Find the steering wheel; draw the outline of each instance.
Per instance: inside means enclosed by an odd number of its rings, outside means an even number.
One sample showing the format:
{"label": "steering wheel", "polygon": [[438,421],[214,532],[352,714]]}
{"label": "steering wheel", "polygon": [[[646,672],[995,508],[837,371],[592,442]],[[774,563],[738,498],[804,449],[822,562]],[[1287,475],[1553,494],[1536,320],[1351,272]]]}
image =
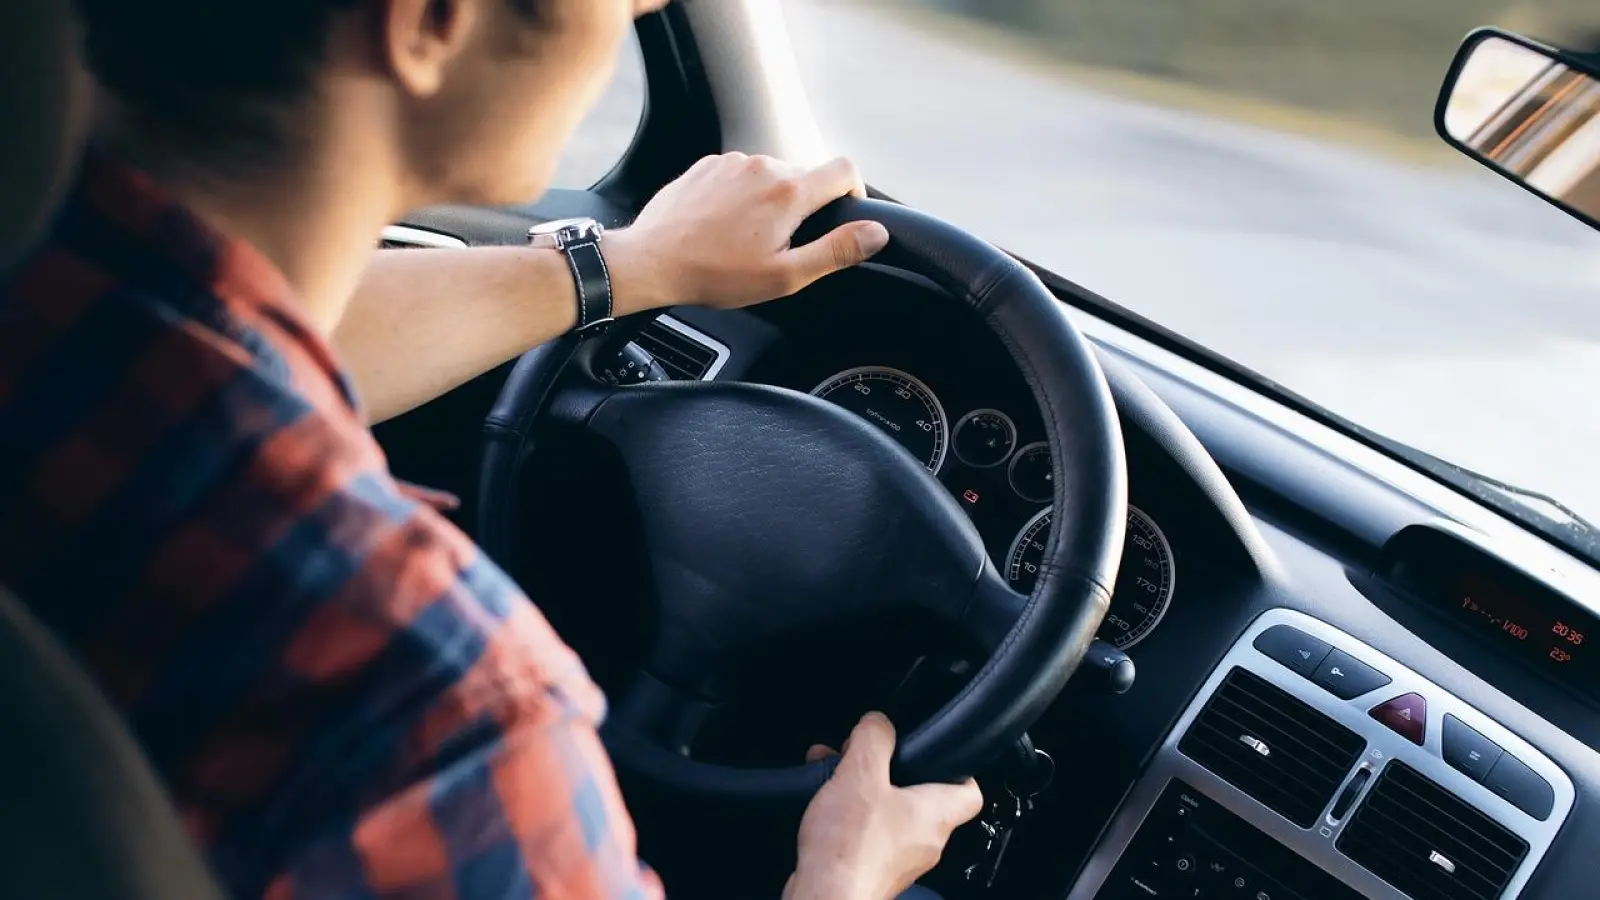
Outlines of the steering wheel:
{"label": "steering wheel", "polygon": [[946,706],[899,741],[894,772],[899,783],[958,780],[975,774],[1010,748],[1055,698],[1079,664],[1107,611],[1122,549],[1127,505],[1125,455],[1113,402],[1096,358],[1057,300],[1029,269],[990,245],[929,215],[891,203],[845,198],[814,215],[794,238],[798,245],[848,221],[875,220],[888,227],[892,240],[875,261],[923,275],[978,313],[1005,345],[1039,406],[1053,460],[1055,521],[1031,596],[1013,592],[989,558],[972,521],[930,472],[881,430],[832,403],[794,391],[758,384],[657,382],[621,387],[606,386],[594,376],[594,344],[562,339],[531,351],[516,364],[488,418],[478,494],[478,537],[484,549],[501,562],[513,559],[516,482],[537,425],[555,422],[585,428],[616,447],[634,488],[660,609],[660,626],[643,669],[613,707],[602,734],[618,767],[688,795],[737,802],[805,802],[826,781],[831,762],[762,770],[699,762],[683,752],[719,694],[718,677],[740,653],[767,641],[895,608],[922,607],[963,630],[991,653],[987,662]]}

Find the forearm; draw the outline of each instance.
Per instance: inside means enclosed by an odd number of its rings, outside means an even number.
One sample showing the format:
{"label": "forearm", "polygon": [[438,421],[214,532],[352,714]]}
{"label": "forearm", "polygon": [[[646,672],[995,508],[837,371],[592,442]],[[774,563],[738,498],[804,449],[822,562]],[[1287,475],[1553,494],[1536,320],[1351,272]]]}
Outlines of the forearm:
{"label": "forearm", "polygon": [[[575,285],[563,253],[522,247],[489,247],[460,250],[394,250],[377,252],[333,337],[374,423],[401,414],[570,329],[576,322]],[[623,230],[607,235],[604,247],[613,278],[615,311],[620,316],[669,302],[645,256]]]}
{"label": "forearm", "polygon": [[[822,237],[796,247],[791,241],[800,223],[827,203],[848,193],[865,196],[858,172],[846,159],[802,172],[770,158],[727,154],[703,159],[650,200],[630,228],[607,232],[601,246],[612,288],[614,315],[619,317],[662,306],[688,302],[719,308],[734,308],[789,295],[820,278],[868,259],[889,243],[889,232],[880,224],[864,221],[841,225]],[[375,422],[400,414],[573,327],[577,312],[576,289],[564,254],[553,250],[512,247],[459,250],[379,251],[334,333],[334,340]]]}

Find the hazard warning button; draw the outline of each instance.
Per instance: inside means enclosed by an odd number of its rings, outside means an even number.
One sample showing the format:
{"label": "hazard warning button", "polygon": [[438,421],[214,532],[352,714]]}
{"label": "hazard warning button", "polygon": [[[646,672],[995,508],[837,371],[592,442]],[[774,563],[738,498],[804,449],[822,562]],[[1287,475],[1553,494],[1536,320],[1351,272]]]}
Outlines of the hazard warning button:
{"label": "hazard warning button", "polygon": [[1394,698],[1371,709],[1370,716],[1418,746],[1424,745],[1426,733],[1427,709],[1425,698],[1416,693],[1409,693]]}

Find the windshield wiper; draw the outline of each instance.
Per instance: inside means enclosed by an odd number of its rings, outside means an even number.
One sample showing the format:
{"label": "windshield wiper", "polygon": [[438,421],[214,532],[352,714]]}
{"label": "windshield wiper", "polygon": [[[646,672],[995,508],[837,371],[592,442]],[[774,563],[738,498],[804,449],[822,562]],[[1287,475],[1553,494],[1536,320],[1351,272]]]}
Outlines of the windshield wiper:
{"label": "windshield wiper", "polygon": [[[1569,527],[1575,527],[1586,532],[1593,533],[1597,531],[1595,525],[1563,503],[1548,495],[1526,488],[1509,484],[1487,476],[1467,470],[1462,470],[1487,486],[1516,498],[1520,502],[1538,509],[1542,507],[1547,511],[1542,514],[1556,522],[1563,522]],[[1557,515],[1550,515],[1551,511]]]}
{"label": "windshield wiper", "polygon": [[1559,528],[1567,540],[1580,540],[1586,545],[1600,539],[1600,529],[1570,507],[1545,493],[1516,485],[1471,470],[1391,438],[1376,436],[1389,450],[1470,491],[1479,498],[1492,503],[1499,499],[1510,499],[1522,510],[1533,515],[1544,529]]}

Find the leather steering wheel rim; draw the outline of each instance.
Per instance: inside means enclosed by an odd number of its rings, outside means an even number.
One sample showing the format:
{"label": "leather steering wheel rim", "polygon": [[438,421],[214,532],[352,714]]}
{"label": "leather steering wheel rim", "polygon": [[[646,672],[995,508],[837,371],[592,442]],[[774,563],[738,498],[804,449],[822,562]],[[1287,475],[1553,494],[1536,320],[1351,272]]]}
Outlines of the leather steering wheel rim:
{"label": "leather steering wheel rim", "polygon": [[[1024,599],[1005,586],[962,510],[937,481],[875,428],[827,402],[781,389],[743,385],[650,384],[596,391],[592,377],[573,390],[571,370],[582,369],[586,349],[570,336],[534,349],[518,360],[487,420],[477,499],[477,538],[488,554],[508,567],[515,554],[514,511],[518,473],[531,452],[537,424],[548,418],[591,427],[620,445],[651,431],[650,457],[674,440],[673,430],[725,426],[727,419],[750,416],[760,430],[805,420],[796,433],[828,432],[836,445],[895,472],[890,480],[938,536],[963,526],[947,520],[954,512],[969,531],[939,544],[965,564],[975,541],[981,568],[955,617],[983,632],[991,657],[959,694],[897,745],[895,774],[901,784],[973,776],[1011,746],[1052,702],[1083,658],[1109,606],[1124,540],[1127,499],[1125,456],[1114,403],[1093,351],[1060,304],[1031,270],[996,248],[928,214],[887,202],[845,198],[815,214],[794,238],[799,245],[851,220],[876,220],[892,234],[889,246],[873,261],[929,278],[981,317],[1003,344],[1038,404],[1055,468],[1054,522],[1033,593]],[[804,804],[832,772],[830,762],[771,769],[742,769],[693,760],[637,723],[615,724],[615,714],[603,733],[618,768],[683,793],[720,801]],[[642,453],[629,476],[658,486],[683,476]],[[920,591],[959,590],[961,573],[953,569],[942,582],[925,575]],[[679,691],[645,677],[651,688],[675,696]],[[940,567],[944,556],[924,556],[922,565]],[[687,551],[667,533],[661,543]],[[823,406],[856,423],[848,426]]]}

